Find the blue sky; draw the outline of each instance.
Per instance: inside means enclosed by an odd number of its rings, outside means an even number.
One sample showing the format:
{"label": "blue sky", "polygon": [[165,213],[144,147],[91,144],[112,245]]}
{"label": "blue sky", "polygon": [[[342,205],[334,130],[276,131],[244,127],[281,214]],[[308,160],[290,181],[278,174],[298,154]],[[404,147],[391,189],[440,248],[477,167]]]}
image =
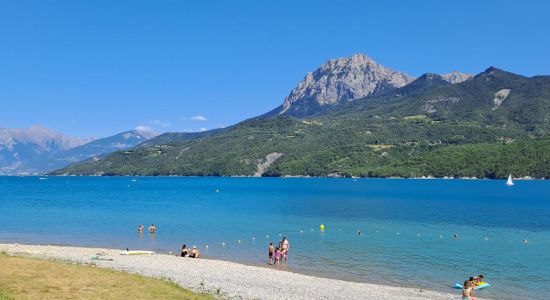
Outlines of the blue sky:
{"label": "blue sky", "polygon": [[524,75],[550,74],[550,1],[412,1],[168,1],[126,1],[90,0],[50,1],[0,0],[0,127],[25,127],[38,124],[79,137],[102,137],[139,126],[151,127],[159,132],[209,129],[229,125],[274,109],[305,74],[329,59],[363,52],[386,66],[417,76],[425,72],[445,73],[455,70],[476,74],[491,65]]}

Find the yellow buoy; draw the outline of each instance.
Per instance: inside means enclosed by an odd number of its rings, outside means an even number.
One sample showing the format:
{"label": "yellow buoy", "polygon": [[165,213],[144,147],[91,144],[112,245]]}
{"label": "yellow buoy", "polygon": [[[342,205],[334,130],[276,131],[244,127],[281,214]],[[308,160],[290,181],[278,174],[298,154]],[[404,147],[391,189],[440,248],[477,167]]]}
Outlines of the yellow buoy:
{"label": "yellow buoy", "polygon": [[324,224],[321,224],[320,226],[320,230],[324,230],[325,228]]}

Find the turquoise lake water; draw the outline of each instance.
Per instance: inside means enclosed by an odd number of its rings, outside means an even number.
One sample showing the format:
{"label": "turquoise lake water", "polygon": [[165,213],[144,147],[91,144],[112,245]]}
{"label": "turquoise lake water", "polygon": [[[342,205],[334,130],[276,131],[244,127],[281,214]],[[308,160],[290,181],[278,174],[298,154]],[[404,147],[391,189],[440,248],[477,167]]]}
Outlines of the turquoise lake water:
{"label": "turquoise lake water", "polygon": [[[483,274],[493,286],[476,294],[482,297],[505,299],[547,299],[550,291],[550,181],[517,181],[515,186],[507,187],[499,180],[316,179],[304,178],[200,178],[156,177],[48,177],[44,180],[34,177],[0,177],[0,242],[60,244],[169,251],[178,251],[183,243],[199,246],[206,257],[266,266],[268,244],[286,236],[290,242],[290,260],[278,268],[302,273],[361,282],[369,282],[438,290],[460,294],[449,286],[472,275]],[[142,223],[146,227],[152,223],[158,227],[158,233],[138,235],[136,226]],[[358,229],[365,233],[361,237],[355,233]],[[326,225],[323,233],[319,229],[320,224]]]}

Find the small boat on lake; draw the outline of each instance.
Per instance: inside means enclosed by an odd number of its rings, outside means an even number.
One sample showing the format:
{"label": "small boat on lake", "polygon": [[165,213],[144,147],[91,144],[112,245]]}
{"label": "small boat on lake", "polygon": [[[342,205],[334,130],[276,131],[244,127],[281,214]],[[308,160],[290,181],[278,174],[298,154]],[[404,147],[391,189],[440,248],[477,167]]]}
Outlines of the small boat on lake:
{"label": "small boat on lake", "polygon": [[514,184],[512,179],[512,175],[510,174],[506,183],[507,186],[513,186]]}

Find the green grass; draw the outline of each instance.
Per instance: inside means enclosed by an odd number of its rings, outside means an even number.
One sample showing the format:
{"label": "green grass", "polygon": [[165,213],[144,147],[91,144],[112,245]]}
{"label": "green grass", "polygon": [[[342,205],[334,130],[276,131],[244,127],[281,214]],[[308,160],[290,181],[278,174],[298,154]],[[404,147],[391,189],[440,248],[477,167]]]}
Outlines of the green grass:
{"label": "green grass", "polygon": [[0,300],[12,300],[15,298],[8,297],[3,290],[0,289]]}
{"label": "green grass", "polygon": [[184,289],[171,282],[152,278],[85,265],[80,265],[29,258],[8,256],[0,253],[0,299],[117,299],[175,299],[198,300],[210,300],[215,298],[206,294],[198,294]]}

